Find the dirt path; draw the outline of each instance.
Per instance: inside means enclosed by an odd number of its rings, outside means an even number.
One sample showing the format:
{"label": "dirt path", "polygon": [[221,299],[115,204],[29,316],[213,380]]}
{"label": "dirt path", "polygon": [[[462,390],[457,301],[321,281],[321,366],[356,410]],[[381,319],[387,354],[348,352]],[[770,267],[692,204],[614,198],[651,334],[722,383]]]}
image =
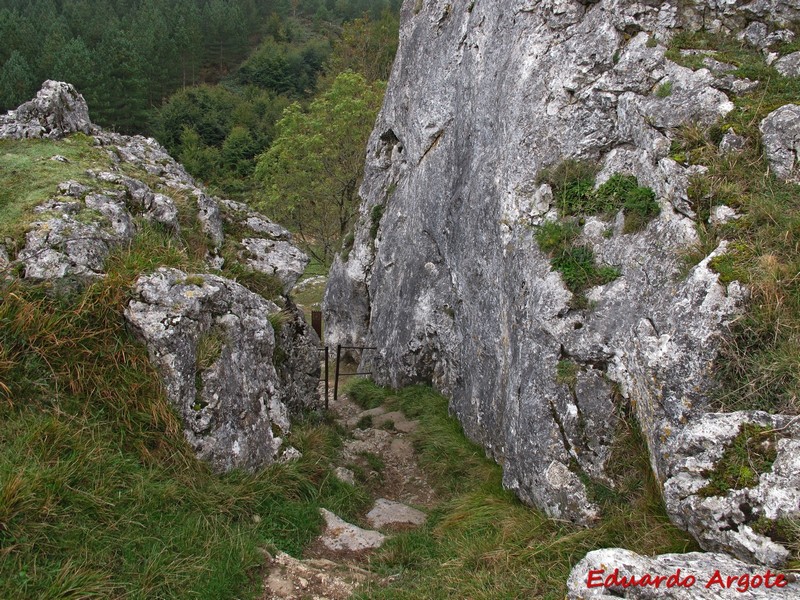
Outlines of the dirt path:
{"label": "dirt path", "polygon": [[411,438],[419,424],[399,412],[382,407],[364,411],[345,395],[341,395],[335,404],[330,397],[330,408],[339,424],[349,432],[335,467],[337,477],[350,483],[361,482],[375,499],[372,508],[358,519],[367,529],[343,522],[331,513],[324,513],[327,525],[323,534],[304,551],[304,560],[299,560],[282,553],[267,557],[269,561],[263,600],[345,600],[360,587],[382,584],[381,579],[368,571],[370,553],[394,532],[418,526],[424,522],[425,510],[435,505],[436,497],[425,475],[418,465]]}

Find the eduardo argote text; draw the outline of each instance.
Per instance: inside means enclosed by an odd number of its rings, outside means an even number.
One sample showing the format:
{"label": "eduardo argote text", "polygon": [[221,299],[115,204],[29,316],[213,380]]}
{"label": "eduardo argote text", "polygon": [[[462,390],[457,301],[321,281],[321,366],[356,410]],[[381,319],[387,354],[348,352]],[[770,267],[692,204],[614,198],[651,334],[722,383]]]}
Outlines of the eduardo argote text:
{"label": "eduardo argote text", "polygon": [[699,578],[691,574],[683,574],[680,568],[667,575],[646,573],[640,576],[630,575],[621,575],[619,568],[615,568],[612,572],[608,572],[604,569],[593,569],[588,571],[586,582],[587,588],[627,588],[631,587],[674,588],[678,587],[689,588],[700,585],[708,589],[734,589],[739,592],[743,593],[749,590],[763,587],[768,589],[785,587],[788,583],[784,575],[767,569],[765,573],[753,573],[725,574],[717,570],[710,576],[706,574]]}

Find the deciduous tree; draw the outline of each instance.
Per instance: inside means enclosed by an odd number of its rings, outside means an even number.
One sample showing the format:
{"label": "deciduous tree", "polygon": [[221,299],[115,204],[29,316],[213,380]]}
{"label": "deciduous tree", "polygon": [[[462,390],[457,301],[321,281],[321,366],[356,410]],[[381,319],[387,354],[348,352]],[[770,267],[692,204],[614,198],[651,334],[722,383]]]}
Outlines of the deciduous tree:
{"label": "deciduous tree", "polygon": [[305,111],[297,102],[287,108],[277,126],[277,134],[270,149],[260,157],[255,175],[263,184],[262,207],[279,221],[294,229],[310,253],[323,262],[330,263],[343,238],[352,227],[359,205],[358,191],[362,177],[365,155],[364,149],[382,100],[385,86],[382,82],[368,83],[362,75],[348,71],[339,75],[328,90],[316,98]]}

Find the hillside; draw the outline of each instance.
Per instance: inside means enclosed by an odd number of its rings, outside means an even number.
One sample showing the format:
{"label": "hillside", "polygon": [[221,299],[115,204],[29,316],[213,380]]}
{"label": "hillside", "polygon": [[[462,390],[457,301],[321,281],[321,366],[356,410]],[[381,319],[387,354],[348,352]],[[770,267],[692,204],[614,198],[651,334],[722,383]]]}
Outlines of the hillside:
{"label": "hillside", "polygon": [[308,262],[285,229],[240,204],[210,196],[152,139],[107,133],[92,124],[83,98],[68,84],[47,81],[36,98],[0,119],[0,203],[2,298],[0,306],[0,404],[3,433],[0,437],[0,537],[3,555],[0,594],[3,598],[169,597],[229,598],[261,590],[257,575],[265,562],[258,548],[275,547],[297,553],[319,528],[318,503],[346,514],[358,506],[356,490],[329,482],[322,457],[333,451],[334,439],[318,422],[291,429],[289,418],[317,405],[320,343],[291,299],[290,290]]}
{"label": "hillside", "polygon": [[[85,98],[70,84],[47,80],[36,97],[0,118],[0,597],[7,598],[443,598],[779,598],[800,598],[800,427],[797,398],[800,379],[800,221],[798,147],[800,136],[800,9],[792,2],[642,4],[626,0],[468,3],[408,0],[403,5],[399,53],[365,154],[357,148],[385,89],[378,76],[389,62],[381,44],[392,23],[351,22],[334,64],[372,66],[372,74],[333,71],[313,102],[292,104],[272,92],[206,87],[180,92],[162,114],[173,118],[171,143],[190,164],[241,193],[262,185],[256,200],[244,204],[205,187],[155,139],[106,131],[92,121]],[[352,380],[336,399],[319,397],[321,343],[303,315],[307,276],[336,256],[325,297],[326,345],[366,346],[356,369],[375,381]],[[279,27],[235,75],[306,85],[272,70],[274,59],[303,71]],[[261,213],[261,207],[285,212],[293,233]],[[324,11],[322,3],[297,2],[283,9]],[[683,585],[663,583],[681,570]]]}

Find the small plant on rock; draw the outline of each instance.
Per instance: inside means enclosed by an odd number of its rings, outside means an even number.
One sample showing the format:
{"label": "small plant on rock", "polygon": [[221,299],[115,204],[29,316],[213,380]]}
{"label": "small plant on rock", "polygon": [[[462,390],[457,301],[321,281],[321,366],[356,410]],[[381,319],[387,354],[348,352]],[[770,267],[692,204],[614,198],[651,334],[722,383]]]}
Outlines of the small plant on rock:
{"label": "small plant on rock", "polygon": [[749,423],[742,425],[738,434],[732,441],[718,462],[713,471],[703,474],[709,478],[709,482],[705,487],[698,491],[698,495],[705,497],[726,495],[729,491],[754,487],[759,483],[759,474],[771,471],[773,463],[777,457],[776,443],[776,432],[770,428]]}

